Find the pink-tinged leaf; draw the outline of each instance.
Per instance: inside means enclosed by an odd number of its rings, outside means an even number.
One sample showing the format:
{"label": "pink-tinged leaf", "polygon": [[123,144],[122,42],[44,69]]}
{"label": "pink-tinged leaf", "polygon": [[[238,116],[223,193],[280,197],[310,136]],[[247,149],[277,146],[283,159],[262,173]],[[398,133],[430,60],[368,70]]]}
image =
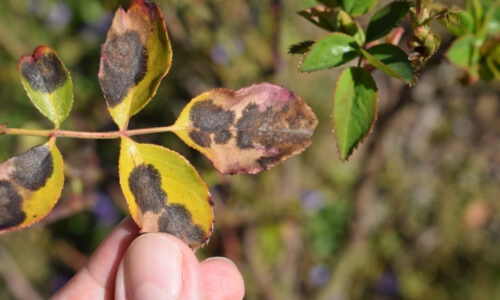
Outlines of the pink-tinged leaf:
{"label": "pink-tinged leaf", "polygon": [[184,142],[206,155],[220,172],[224,174],[247,173],[256,173],[268,169],[289,157],[303,151],[311,142],[311,137],[317,124],[316,116],[302,98],[285,88],[267,83],[262,83],[235,91],[227,89],[213,89],[194,98],[184,109],[175,124],[173,130]]}

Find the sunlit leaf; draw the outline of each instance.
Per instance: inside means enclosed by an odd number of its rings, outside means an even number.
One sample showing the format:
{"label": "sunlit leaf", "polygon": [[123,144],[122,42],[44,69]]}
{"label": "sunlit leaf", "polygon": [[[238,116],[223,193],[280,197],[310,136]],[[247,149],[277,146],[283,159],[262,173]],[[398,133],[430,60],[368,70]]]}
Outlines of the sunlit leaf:
{"label": "sunlit leaf", "polygon": [[379,0],[342,0],[342,6],[344,10],[353,16],[358,16],[363,14],[367,12],[372,8],[375,6],[378,1]]}
{"label": "sunlit leaf", "polygon": [[361,49],[363,56],[375,67],[383,71],[388,75],[404,81],[411,86],[415,80],[415,73],[412,65],[408,58],[407,54],[400,48],[391,44],[379,44],[381,45],[376,45],[366,50]]}
{"label": "sunlit leaf", "polygon": [[22,84],[32,102],[38,110],[58,127],[68,116],[72,106],[73,100],[73,86],[69,71],[65,67],[57,55],[55,51],[46,46],[39,46],[34,51],[33,56],[22,56],[19,62],[18,67]]}
{"label": "sunlit leaf", "polygon": [[377,12],[371,19],[368,26],[366,33],[366,43],[380,38],[388,34],[391,30],[397,26],[408,12],[413,5],[412,3],[404,1],[398,1],[390,3]]}
{"label": "sunlit leaf", "polygon": [[477,63],[478,57],[474,55],[474,49],[476,41],[476,38],[470,35],[465,35],[455,40],[446,53],[448,60],[458,67],[463,69],[468,70]]}
{"label": "sunlit leaf", "polygon": [[102,47],[99,75],[99,81],[111,115],[121,130],[126,128],[130,117],[140,111],[153,97],[161,80],[167,73],[171,64],[172,52],[165,25],[160,9],[154,3],[144,0],[134,0],[126,13],[122,8],[117,10],[105,42]]}
{"label": "sunlit leaf", "polygon": [[475,26],[474,19],[470,13],[466,11],[462,11],[458,13],[460,18],[460,24],[465,28],[468,33],[472,33],[475,32]]}
{"label": "sunlit leaf", "polygon": [[311,143],[310,139],[317,123],[315,115],[303,99],[283,87],[266,83],[262,83],[235,91],[227,89],[215,89],[202,94],[193,99],[184,109],[174,125],[174,131],[184,142],[206,155],[220,172],[225,174],[246,173],[255,173],[266,170],[291,156],[301,152]]}
{"label": "sunlit leaf", "polygon": [[376,118],[378,102],[378,91],[375,82],[368,71],[362,68],[355,67],[351,67],[344,70],[338,80],[333,99],[333,109],[332,118],[333,126],[341,159],[345,161],[361,141],[370,133]]}
{"label": "sunlit leaf", "polygon": [[358,43],[358,45],[363,45],[365,37],[363,30],[357,21],[353,20],[349,14],[339,8],[332,9],[322,6],[315,6],[297,13],[317,26],[332,32],[340,32],[352,36]]}
{"label": "sunlit leaf", "polygon": [[452,22],[446,23],[445,24],[444,19],[442,23],[446,25],[447,29],[451,31],[454,35],[459,36],[461,36],[467,33],[474,33],[475,31],[475,24],[473,16],[468,12],[466,11],[459,11],[455,14],[458,18],[458,22]]}
{"label": "sunlit leaf", "polygon": [[300,71],[305,72],[310,72],[339,66],[344,64],[359,56],[359,47],[355,39],[352,37],[342,33],[334,33],[320,38],[312,47],[308,54],[306,54],[300,66]]}
{"label": "sunlit leaf", "polygon": [[175,152],[159,146],[150,144],[139,144],[127,138],[122,138],[119,163],[120,183],[133,218],[143,232],[166,232],[176,236],[184,241],[193,248],[198,248],[207,242],[212,230],[213,217],[211,197],[207,187],[196,171],[186,159]]}
{"label": "sunlit leaf", "polygon": [[62,157],[55,144],[55,139],[51,139],[45,144],[35,147],[20,155],[5,161],[0,164],[0,232],[8,230],[17,229],[28,226],[38,221],[47,215],[52,209],[60,197],[64,181]]}

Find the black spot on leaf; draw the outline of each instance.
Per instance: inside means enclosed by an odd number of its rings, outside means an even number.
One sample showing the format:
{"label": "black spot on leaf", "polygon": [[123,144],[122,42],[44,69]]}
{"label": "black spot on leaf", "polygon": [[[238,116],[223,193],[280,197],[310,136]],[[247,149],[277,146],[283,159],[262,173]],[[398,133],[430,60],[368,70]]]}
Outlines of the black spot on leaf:
{"label": "black spot on leaf", "polygon": [[67,75],[62,64],[55,54],[51,53],[43,54],[40,59],[36,60],[33,62],[26,61],[21,64],[21,72],[23,76],[29,83],[33,89],[40,92],[51,93],[64,84],[67,79]]}
{"label": "black spot on leaf", "polygon": [[189,132],[189,134],[190,138],[197,144],[205,148],[210,147],[211,143],[211,139],[209,134],[205,132],[194,129]]}
{"label": "black spot on leaf", "polygon": [[[304,144],[308,144],[312,131],[308,127],[314,123],[314,120],[305,120],[305,116],[301,112],[303,108],[298,103],[286,105],[280,108],[270,106],[264,112],[260,112],[258,106],[254,103],[249,103],[242,112],[242,115],[235,125],[237,129],[237,146],[241,149],[249,149],[253,148],[258,144],[263,146],[268,150],[272,148],[278,149],[283,154],[291,153],[295,149],[302,148]],[[266,165],[270,162],[268,158],[261,158],[265,160]],[[279,162],[279,157],[273,157],[274,161]],[[289,105],[294,105],[294,107],[289,107]]]}
{"label": "black spot on leaf", "polygon": [[[215,105],[211,99],[207,100],[196,102],[191,109],[190,114],[190,119],[192,122],[194,127],[198,128],[203,133],[210,134],[214,134],[214,142],[217,144],[226,144],[232,136],[231,132],[228,130],[235,120],[234,112],[230,110],[224,110],[221,106]],[[202,147],[207,147],[211,145],[203,146],[195,140],[194,141]]]}
{"label": "black spot on leaf", "polygon": [[200,226],[194,223],[193,222],[190,212],[182,205],[178,204],[171,204],[173,205],[168,205],[166,211],[159,217],[158,223],[160,231],[172,234],[178,237],[187,242],[192,241],[202,242],[207,234],[202,230]]}
{"label": "black spot on leaf", "polygon": [[103,61],[101,67],[103,72],[99,78],[100,83],[106,100],[109,106],[113,107],[121,103],[127,94],[128,89],[139,83],[144,77],[147,71],[147,66],[148,56],[147,51],[140,39],[139,35],[136,31],[128,30],[123,34],[115,37],[109,40],[103,45],[102,52]]}
{"label": "black spot on leaf", "polygon": [[263,170],[267,170],[269,168],[270,164],[271,166],[278,162],[279,162],[280,158],[278,155],[278,157],[270,156],[272,157],[267,157],[263,156],[258,159],[257,162],[259,164]]}
{"label": "black spot on leaf", "polygon": [[25,188],[34,191],[38,190],[44,186],[53,173],[53,158],[48,146],[44,145],[40,145],[31,149],[24,153],[14,158],[14,167],[15,169],[12,175],[13,181]]}
{"label": "black spot on leaf", "polygon": [[134,168],[130,175],[128,180],[130,189],[135,198],[137,204],[143,213],[150,211],[154,213],[158,213],[165,207],[167,200],[167,194],[162,190],[161,183],[161,177],[159,171],[152,165],[142,164]]}
{"label": "black spot on leaf", "polygon": [[214,140],[216,144],[226,144],[232,136],[231,132],[228,130],[222,130],[215,135],[215,139]]}
{"label": "black spot on leaf", "polygon": [[12,227],[14,227],[20,224],[25,220],[26,216],[22,209],[22,205],[23,199],[18,193],[15,187],[10,181],[0,180],[0,230],[6,229]]}
{"label": "black spot on leaf", "polygon": [[250,102],[244,109],[241,116],[236,125],[237,130],[238,128],[237,141],[237,146],[243,149],[249,149],[254,147],[253,142],[258,138],[259,132],[258,130],[260,125],[263,123],[263,119],[269,117],[269,112],[260,113],[257,105]]}

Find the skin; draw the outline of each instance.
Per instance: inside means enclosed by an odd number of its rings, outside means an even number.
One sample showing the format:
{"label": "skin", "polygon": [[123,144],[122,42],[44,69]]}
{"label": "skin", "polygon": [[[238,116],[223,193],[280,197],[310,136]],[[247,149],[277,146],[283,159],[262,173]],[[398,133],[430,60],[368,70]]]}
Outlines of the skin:
{"label": "skin", "polygon": [[50,299],[181,299],[232,300],[242,299],[244,295],[244,285],[242,277],[236,266],[228,259],[221,257],[215,257],[199,262],[190,248],[182,241],[171,235],[163,233],[151,233],[139,234],[139,229],[131,219],[127,218],[114,229],[100,245],[90,258],[88,264],[81,270],[61,289]]}

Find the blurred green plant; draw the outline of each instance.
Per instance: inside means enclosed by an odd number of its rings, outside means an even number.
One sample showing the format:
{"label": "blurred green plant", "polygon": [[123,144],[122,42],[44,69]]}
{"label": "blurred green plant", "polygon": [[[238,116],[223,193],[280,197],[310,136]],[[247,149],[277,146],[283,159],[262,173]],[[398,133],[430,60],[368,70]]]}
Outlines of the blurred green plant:
{"label": "blurred green plant", "polygon": [[[379,92],[370,72],[377,69],[412,86],[416,82],[419,71],[436,52],[441,44],[440,37],[431,30],[431,23],[436,20],[442,21],[458,38],[448,51],[446,55],[451,62],[467,71],[467,83],[475,82],[479,77],[488,81],[499,79],[500,53],[500,45],[498,36],[500,20],[500,6],[498,1],[482,0],[467,0],[467,10],[461,11],[455,8],[448,8],[431,0],[401,1],[393,1],[384,6],[371,17],[365,32],[355,18],[368,12],[378,2],[374,0],[351,0],[335,1],[318,1],[324,4],[298,12],[298,14],[317,26],[332,32],[314,41],[306,41],[290,46],[289,53],[303,55],[298,69],[302,72],[312,72],[342,66],[357,58],[357,67],[351,66],[344,70],[338,80],[333,97],[332,114],[332,122],[340,158],[345,161],[372,130],[377,116]],[[406,44],[412,52],[409,57],[398,45],[405,29],[397,27],[407,14],[411,19],[411,33]],[[382,45],[379,40],[386,37]]]}
{"label": "blurred green plant", "polygon": [[457,16],[460,21],[449,24],[448,28],[453,34],[457,36],[456,40],[446,52],[446,56],[449,61],[466,72],[462,81],[467,84],[472,84],[481,79],[487,81],[497,80],[500,79],[500,6],[497,1],[481,0],[468,0],[466,3],[466,9],[458,11]]}

